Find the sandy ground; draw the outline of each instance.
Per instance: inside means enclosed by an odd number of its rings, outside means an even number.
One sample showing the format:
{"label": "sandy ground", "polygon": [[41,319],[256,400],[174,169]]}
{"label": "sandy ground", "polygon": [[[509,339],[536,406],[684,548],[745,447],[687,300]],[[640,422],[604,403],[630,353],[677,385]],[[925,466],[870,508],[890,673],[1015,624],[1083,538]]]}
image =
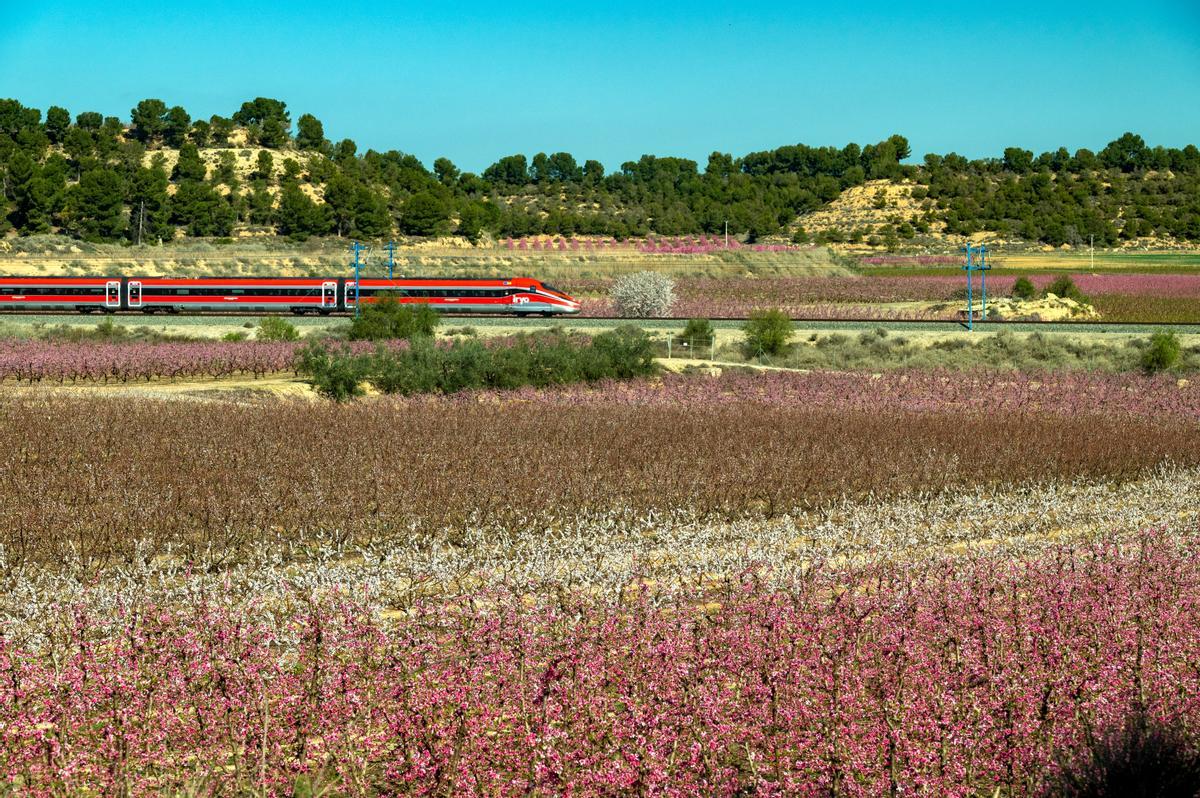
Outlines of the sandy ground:
{"label": "sandy ground", "polygon": [[278,376],[257,379],[246,377],[198,379],[157,379],[149,381],[105,384],[94,383],[56,386],[41,384],[32,386],[0,385],[0,394],[33,393],[61,396],[86,396],[118,399],[133,398],[146,398],[204,402],[208,401],[257,403],[282,399],[301,400],[317,400],[317,394],[307,382],[292,375]]}

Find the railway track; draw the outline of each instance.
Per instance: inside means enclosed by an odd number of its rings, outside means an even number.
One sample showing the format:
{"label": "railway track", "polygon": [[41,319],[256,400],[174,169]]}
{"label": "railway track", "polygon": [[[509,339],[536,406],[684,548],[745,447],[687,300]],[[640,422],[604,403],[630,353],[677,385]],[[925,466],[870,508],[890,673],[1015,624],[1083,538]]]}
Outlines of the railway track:
{"label": "railway track", "polygon": [[[1087,320],[1075,321],[1016,321],[990,320],[976,323],[976,331],[1009,329],[1015,331],[1072,331],[1131,333],[1169,328],[1185,334],[1200,334],[1200,324],[1182,324],[1167,322],[1122,322]],[[0,312],[0,319],[18,317],[49,319],[70,323],[112,317],[121,319],[185,324],[194,319],[251,319],[282,315],[276,313],[245,311],[202,311],[174,314],[148,314],[137,310],[95,314],[63,313],[50,310],[29,310],[5,309]],[[624,323],[653,327],[671,326],[686,323],[689,317],[618,318],[581,315],[547,317],[533,316],[523,318],[490,314],[446,314],[447,319],[462,319],[473,324],[537,326],[551,326],[565,324],[579,327],[608,325]],[[793,317],[793,323],[807,329],[851,329],[878,328],[953,332],[967,329],[965,322],[954,320]],[[331,319],[349,319],[354,313],[336,311],[325,316],[284,316],[300,323],[317,323]],[[717,326],[729,326],[747,322],[747,317],[727,316],[708,319]]]}

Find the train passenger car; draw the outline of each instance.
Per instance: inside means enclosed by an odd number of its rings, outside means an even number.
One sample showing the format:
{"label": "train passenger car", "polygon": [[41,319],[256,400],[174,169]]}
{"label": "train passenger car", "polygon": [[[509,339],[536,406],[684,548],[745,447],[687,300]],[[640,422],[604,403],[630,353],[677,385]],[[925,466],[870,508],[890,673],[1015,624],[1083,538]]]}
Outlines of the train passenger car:
{"label": "train passenger car", "polygon": [[525,316],[537,313],[546,316],[578,313],[581,305],[568,295],[535,279],[518,277],[485,279],[414,278],[392,279],[361,278],[356,286],[353,279],[346,280],[343,287],[343,308],[353,311],[358,303],[373,303],[379,294],[392,294],[402,303],[427,304],[442,312],[455,313],[505,313]]}
{"label": "train passenger car", "polygon": [[122,278],[115,277],[0,277],[0,310],[11,309],[40,310],[77,310],[85,313],[100,310],[114,311],[121,309],[123,297]]}
{"label": "train passenger car", "polygon": [[330,313],[338,309],[338,280],[326,278],[234,278],[216,277],[194,278],[129,277],[125,285],[125,309],[152,312],[204,311],[303,312]]}

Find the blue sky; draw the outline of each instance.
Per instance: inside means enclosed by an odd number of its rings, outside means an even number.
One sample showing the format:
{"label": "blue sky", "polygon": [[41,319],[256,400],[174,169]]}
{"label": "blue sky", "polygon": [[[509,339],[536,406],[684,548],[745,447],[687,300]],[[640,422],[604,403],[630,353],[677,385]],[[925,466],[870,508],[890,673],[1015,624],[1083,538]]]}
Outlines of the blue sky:
{"label": "blue sky", "polygon": [[413,152],[428,164],[443,154],[465,169],[479,170],[504,154],[564,150],[614,166],[648,153],[705,159],[712,150],[742,153],[791,143],[834,144],[875,142],[897,131],[909,137],[915,154],[952,151],[973,157],[1001,154],[1003,147],[1097,149],[1126,130],[1138,131],[1152,144],[1200,143],[1200,3],[1190,0],[1128,2],[940,3],[863,2],[839,9],[832,3],[622,1],[582,6],[550,2],[312,3],[177,2],[156,4],[0,0],[0,94],[43,109],[52,104],[125,117],[140,98],[155,97],[186,107],[194,117],[233,113],[242,101],[259,95],[284,99],[294,115],[315,113],[331,138],[353,137],[361,148]]}

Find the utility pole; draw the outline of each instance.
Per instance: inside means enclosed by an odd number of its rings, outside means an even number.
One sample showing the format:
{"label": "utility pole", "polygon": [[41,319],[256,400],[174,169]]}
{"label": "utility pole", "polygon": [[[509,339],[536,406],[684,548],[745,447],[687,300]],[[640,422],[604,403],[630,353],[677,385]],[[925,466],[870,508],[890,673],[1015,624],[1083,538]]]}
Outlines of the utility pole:
{"label": "utility pole", "polygon": [[142,243],[143,228],[144,220],[144,198],[140,203],[139,212],[137,244],[140,247]]}
{"label": "utility pole", "polygon": [[724,222],[725,228],[725,235],[724,233],[725,241],[725,248],[728,249],[729,247],[729,241],[728,222],[727,218]]}
{"label": "utility pole", "polygon": [[1090,234],[1089,237],[1090,266],[1090,270],[1094,272],[1094,234]]}
{"label": "utility pole", "polygon": [[388,278],[389,280],[393,279],[394,253],[395,246],[393,241],[389,241],[387,248],[389,257],[388,260]]}

